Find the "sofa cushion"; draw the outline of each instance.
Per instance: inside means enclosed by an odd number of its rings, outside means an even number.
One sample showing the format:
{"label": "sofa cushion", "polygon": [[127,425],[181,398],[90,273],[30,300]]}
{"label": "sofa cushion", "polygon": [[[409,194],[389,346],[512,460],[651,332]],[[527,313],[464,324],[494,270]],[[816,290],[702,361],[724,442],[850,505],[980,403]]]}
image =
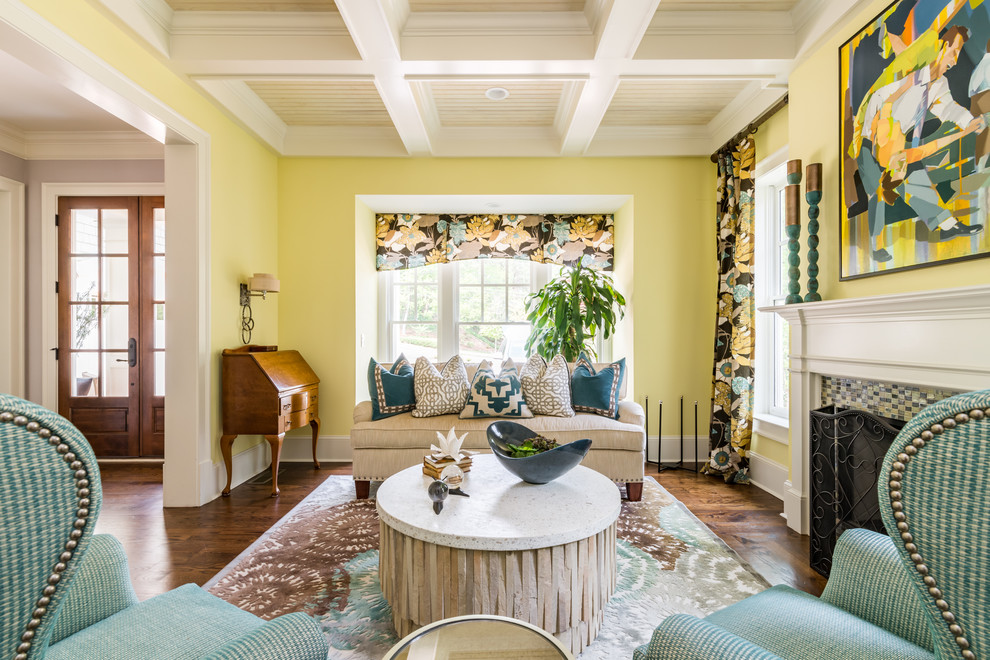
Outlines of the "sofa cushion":
{"label": "sofa cushion", "polygon": [[533,416],[524,397],[517,370],[512,360],[508,359],[503,363],[499,376],[495,376],[492,366],[487,360],[481,362],[472,381],[466,405],[460,414],[460,418],[485,418],[496,417],[529,418]]}
{"label": "sofa cushion", "polygon": [[372,405],[372,419],[376,420],[415,409],[414,374],[413,367],[401,353],[399,357],[388,370],[372,358],[369,365],[368,376],[369,392]]}
{"label": "sofa cushion", "polygon": [[[437,430],[446,433],[452,426],[458,435],[467,433],[462,449],[470,451],[489,451],[486,430],[493,420],[486,418],[462,419],[453,414],[428,418],[415,418],[409,412],[374,422],[367,416],[368,406],[366,402],[358,406],[361,412],[355,411],[355,421],[350,434],[351,447],[356,451],[420,448],[425,456],[431,443],[435,443]],[[597,415],[580,413],[571,418],[536,416],[519,422],[538,433],[553,438],[562,444],[585,438],[592,439],[592,451],[613,450],[643,452],[645,443],[642,408],[638,403],[625,401],[620,404],[620,420]]]}
{"label": "sofa cushion", "polygon": [[598,371],[584,353],[581,353],[571,376],[572,404],[576,411],[617,418],[621,387],[624,378],[625,364],[624,358],[612,363]]}
{"label": "sofa cushion", "polygon": [[562,355],[554,356],[548,364],[544,358],[535,354],[527,360],[520,374],[523,394],[529,407],[533,414],[566,417],[570,417],[575,414],[571,405],[570,376],[568,366]]}
{"label": "sofa cushion", "polygon": [[461,412],[465,405],[468,395],[469,383],[464,363],[460,355],[454,355],[439,372],[428,359],[422,356],[416,359],[414,374],[414,385],[416,405],[411,414],[415,417],[428,417]]}

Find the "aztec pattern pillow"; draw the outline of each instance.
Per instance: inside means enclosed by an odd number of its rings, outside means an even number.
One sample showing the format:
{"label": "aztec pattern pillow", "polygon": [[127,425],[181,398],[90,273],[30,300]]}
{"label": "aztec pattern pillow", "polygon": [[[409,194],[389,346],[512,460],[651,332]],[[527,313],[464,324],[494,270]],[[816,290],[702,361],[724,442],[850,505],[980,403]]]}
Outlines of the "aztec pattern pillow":
{"label": "aztec pattern pillow", "polygon": [[415,406],[414,384],[413,380],[414,374],[412,366],[401,353],[388,371],[372,358],[369,365],[368,375],[369,391],[372,407],[372,419],[377,420],[413,410]]}
{"label": "aztec pattern pillow", "polygon": [[618,397],[625,370],[625,359],[614,362],[597,373],[589,359],[581,352],[575,366],[571,379],[573,408],[577,411],[591,413],[618,419]]}
{"label": "aztec pattern pillow", "polygon": [[469,384],[464,361],[459,355],[455,355],[443,367],[440,372],[427,358],[421,356],[416,360],[414,374],[415,408],[412,412],[413,417],[427,417],[460,413],[463,409],[468,396]]}
{"label": "aztec pattern pillow", "polygon": [[503,363],[499,377],[495,376],[491,363],[485,359],[480,363],[474,377],[466,405],[460,415],[461,418],[503,417],[522,418],[529,418],[533,417],[524,397],[517,370],[512,360],[508,359]]}
{"label": "aztec pattern pillow", "polygon": [[566,361],[561,354],[552,358],[549,364],[540,355],[534,355],[528,359],[521,371],[520,378],[524,399],[533,414],[566,417],[570,417],[575,414],[571,404],[570,375]]}

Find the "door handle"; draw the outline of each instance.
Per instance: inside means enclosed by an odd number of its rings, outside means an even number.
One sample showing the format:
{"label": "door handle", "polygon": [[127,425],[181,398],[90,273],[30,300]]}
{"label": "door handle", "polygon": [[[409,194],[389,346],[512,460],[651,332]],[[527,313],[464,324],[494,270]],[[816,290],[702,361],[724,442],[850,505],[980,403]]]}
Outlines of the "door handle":
{"label": "door handle", "polygon": [[137,347],[135,338],[130,338],[128,342],[128,359],[117,359],[116,362],[127,362],[130,368],[136,366],[137,362]]}

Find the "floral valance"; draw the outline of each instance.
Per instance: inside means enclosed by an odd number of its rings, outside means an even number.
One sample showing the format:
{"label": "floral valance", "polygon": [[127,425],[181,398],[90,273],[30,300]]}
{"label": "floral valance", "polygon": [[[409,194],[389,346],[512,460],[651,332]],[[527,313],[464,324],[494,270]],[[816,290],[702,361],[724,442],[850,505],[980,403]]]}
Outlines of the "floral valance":
{"label": "floral valance", "polygon": [[376,267],[378,271],[405,269],[431,264],[479,258],[509,258],[572,266],[581,261],[587,266],[607,271],[613,270],[613,216],[609,214],[577,215],[521,215],[379,214],[376,218],[377,254]]}

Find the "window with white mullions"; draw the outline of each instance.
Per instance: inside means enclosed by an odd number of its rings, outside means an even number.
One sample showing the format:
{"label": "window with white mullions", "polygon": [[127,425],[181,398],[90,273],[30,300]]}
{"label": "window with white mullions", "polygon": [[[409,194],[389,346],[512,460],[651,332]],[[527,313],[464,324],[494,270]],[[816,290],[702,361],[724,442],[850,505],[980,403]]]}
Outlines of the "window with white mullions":
{"label": "window with white mullions", "polygon": [[[769,157],[758,165],[756,176],[756,263],[755,292],[758,308],[784,304],[787,293],[787,239],[784,229],[785,223],[786,149]],[[789,405],[789,325],[773,312],[757,312],[756,327],[756,353],[755,412],[776,419],[779,424],[786,425]]]}

